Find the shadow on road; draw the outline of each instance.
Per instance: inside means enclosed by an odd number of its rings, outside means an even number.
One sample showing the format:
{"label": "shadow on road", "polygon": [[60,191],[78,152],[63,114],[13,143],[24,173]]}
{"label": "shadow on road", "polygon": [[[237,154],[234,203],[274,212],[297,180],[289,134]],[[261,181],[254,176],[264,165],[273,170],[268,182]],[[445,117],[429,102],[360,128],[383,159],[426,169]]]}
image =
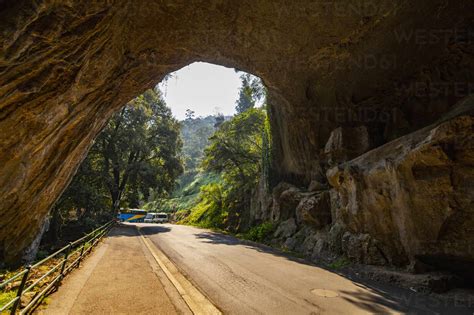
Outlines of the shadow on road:
{"label": "shadow on road", "polygon": [[265,245],[238,239],[232,236],[210,231],[207,231],[195,234],[196,238],[210,244],[220,244],[233,246],[238,245],[264,253],[285,258],[297,263],[323,269],[329,272],[337,274],[350,280],[362,290],[356,292],[350,291],[340,291],[341,298],[372,314],[386,314],[385,306],[402,313],[419,314],[474,314],[474,301],[460,301],[456,300],[440,299],[434,296],[411,291],[388,284],[381,283],[371,280],[362,278],[352,271],[334,270],[322,264],[317,264],[296,256]]}
{"label": "shadow on road", "polygon": [[[138,232],[137,226],[132,223],[118,223],[116,227],[109,232],[108,237],[132,236],[134,237],[140,234]],[[156,234],[170,232],[171,230],[169,227],[156,225],[152,225],[148,226],[140,226],[140,231],[145,235],[154,235]]]}
{"label": "shadow on road", "polygon": [[[197,240],[209,244],[235,246],[240,246],[263,253],[284,258],[293,262],[316,268],[320,268],[332,273],[334,273],[352,281],[360,290],[356,292],[352,291],[340,291],[341,298],[369,313],[380,314],[385,314],[386,310],[383,306],[402,313],[419,314],[473,314],[474,300],[467,304],[463,301],[443,299],[430,295],[424,294],[401,288],[388,284],[378,282],[360,277],[354,270],[334,270],[322,264],[314,263],[294,255],[265,245],[238,239],[232,236],[207,230],[202,230],[193,227],[189,227]],[[138,235],[137,225],[132,224],[119,224],[119,228],[115,228],[110,232],[109,237],[130,236],[134,236]],[[148,236],[171,232],[173,228],[165,225],[149,224],[151,225],[139,225],[141,233]]]}
{"label": "shadow on road", "polygon": [[164,226],[154,225],[150,225],[152,226],[142,226],[140,227],[140,231],[145,235],[153,235],[162,233],[166,233],[171,231],[171,228]]}

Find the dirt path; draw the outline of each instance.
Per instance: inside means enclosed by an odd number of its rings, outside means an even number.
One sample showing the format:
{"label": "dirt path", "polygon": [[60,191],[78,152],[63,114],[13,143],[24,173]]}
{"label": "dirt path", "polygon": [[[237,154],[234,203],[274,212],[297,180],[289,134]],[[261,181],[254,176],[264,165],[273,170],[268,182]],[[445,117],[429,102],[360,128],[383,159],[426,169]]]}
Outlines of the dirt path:
{"label": "dirt path", "polygon": [[190,313],[188,309],[176,290],[171,284],[153,259],[141,240],[136,229],[131,226],[121,226],[113,229],[107,238],[84,263],[81,267],[65,279],[63,284],[57,292],[50,296],[50,303],[47,308],[39,313],[46,314],[168,314],[177,314]]}

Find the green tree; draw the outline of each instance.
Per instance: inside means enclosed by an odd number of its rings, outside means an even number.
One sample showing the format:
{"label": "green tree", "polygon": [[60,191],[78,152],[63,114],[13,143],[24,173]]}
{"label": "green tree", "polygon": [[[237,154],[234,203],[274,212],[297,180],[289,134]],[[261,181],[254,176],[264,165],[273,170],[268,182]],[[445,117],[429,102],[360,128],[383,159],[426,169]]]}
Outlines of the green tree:
{"label": "green tree", "polygon": [[225,117],[224,114],[220,113],[218,113],[215,117],[214,129],[215,128],[219,128],[221,124],[225,121]]}
{"label": "green tree", "polygon": [[187,109],[185,113],[186,120],[193,120],[195,117],[195,111],[191,110],[192,109]]}
{"label": "green tree", "polygon": [[257,102],[266,98],[266,89],[263,84],[260,78],[259,78],[247,73],[245,73],[240,76],[241,82],[241,86],[239,90],[239,97],[236,103],[236,109],[237,113],[242,113],[251,108],[255,107]]}
{"label": "green tree", "polygon": [[72,182],[58,203],[58,208],[67,211],[71,209],[86,209],[81,211],[88,213],[102,211],[107,207],[110,214],[116,212],[120,206],[138,207],[140,202],[148,199],[151,191],[156,195],[165,195],[173,189],[176,177],[182,172],[181,160],[179,156],[182,145],[179,135],[180,129],[179,123],[173,118],[170,110],[162,99],[158,90],[148,90],[142,95],[134,99],[112,118],[97,138],[89,153]]}
{"label": "green tree", "polygon": [[110,122],[108,126],[98,137],[95,150],[102,165],[102,177],[110,193],[113,208],[117,211],[124,196],[129,207],[139,207],[139,200],[147,200],[151,189],[160,194],[165,194],[173,188],[176,177],[182,172],[181,162],[179,156],[181,145],[179,134],[179,123],[173,118],[170,110],[161,98],[159,91],[149,90],[142,95],[136,98],[123,108]]}
{"label": "green tree", "polygon": [[209,145],[205,150],[204,158],[202,164],[204,170],[220,174],[222,179],[221,183],[214,183],[201,188],[200,201],[192,210],[187,222],[193,224],[238,230],[247,217],[245,213],[249,208],[252,191],[255,187],[262,172],[262,153],[264,141],[266,114],[264,109],[252,108],[223,123],[210,139]]}
{"label": "green tree", "polygon": [[255,180],[259,168],[262,155],[262,134],[264,130],[264,124],[266,117],[265,110],[253,108],[233,117],[232,119],[223,123],[210,139],[210,144],[205,150],[205,158],[202,163],[205,169],[218,172],[222,172],[238,180],[243,185],[247,184]]}
{"label": "green tree", "polygon": [[185,163],[185,172],[195,172],[200,164],[202,159],[204,149],[208,144],[208,138],[213,134],[215,129],[214,125],[217,118],[213,116],[206,116],[208,117],[187,118],[181,122],[181,136],[183,144],[182,156]]}

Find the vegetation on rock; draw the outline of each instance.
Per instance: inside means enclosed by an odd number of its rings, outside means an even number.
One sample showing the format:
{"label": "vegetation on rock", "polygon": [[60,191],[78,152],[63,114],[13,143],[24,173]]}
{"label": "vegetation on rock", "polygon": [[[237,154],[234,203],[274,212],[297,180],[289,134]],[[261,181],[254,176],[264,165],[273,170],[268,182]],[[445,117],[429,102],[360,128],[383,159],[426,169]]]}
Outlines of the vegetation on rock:
{"label": "vegetation on rock", "polygon": [[251,227],[247,232],[238,235],[239,237],[256,242],[264,243],[268,243],[269,239],[273,236],[273,234],[275,231],[275,224],[271,222],[264,222],[264,223]]}

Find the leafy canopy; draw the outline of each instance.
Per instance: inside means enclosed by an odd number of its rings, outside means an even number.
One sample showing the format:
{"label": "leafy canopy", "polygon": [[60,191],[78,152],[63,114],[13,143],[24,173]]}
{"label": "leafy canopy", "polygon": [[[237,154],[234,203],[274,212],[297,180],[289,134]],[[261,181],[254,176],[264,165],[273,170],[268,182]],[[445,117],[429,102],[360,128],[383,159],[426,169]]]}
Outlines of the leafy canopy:
{"label": "leafy canopy", "polygon": [[266,117],[265,111],[261,109],[253,108],[235,116],[230,120],[223,123],[210,139],[210,144],[205,150],[205,157],[202,164],[205,169],[210,171],[221,172],[230,179],[236,180],[242,185],[246,185],[255,181],[259,168],[262,152],[262,134],[264,130],[264,124]]}
{"label": "leafy canopy", "polygon": [[173,189],[175,180],[182,171],[180,152],[182,145],[179,135],[180,125],[174,118],[157,90],[148,90],[142,95],[136,98],[129,103],[118,113],[112,117],[108,124],[96,139],[89,153],[79,169],[72,182],[59,201],[57,207],[65,212],[75,209],[83,216],[92,216],[97,213],[104,212],[111,214],[120,207],[137,207],[151,195],[165,195]]}
{"label": "leafy canopy", "polygon": [[245,73],[240,76],[241,82],[241,86],[239,90],[239,97],[236,103],[236,109],[237,113],[242,113],[250,109],[255,107],[256,103],[262,100],[266,100],[266,89],[263,84],[260,78],[259,78],[247,73]]}

